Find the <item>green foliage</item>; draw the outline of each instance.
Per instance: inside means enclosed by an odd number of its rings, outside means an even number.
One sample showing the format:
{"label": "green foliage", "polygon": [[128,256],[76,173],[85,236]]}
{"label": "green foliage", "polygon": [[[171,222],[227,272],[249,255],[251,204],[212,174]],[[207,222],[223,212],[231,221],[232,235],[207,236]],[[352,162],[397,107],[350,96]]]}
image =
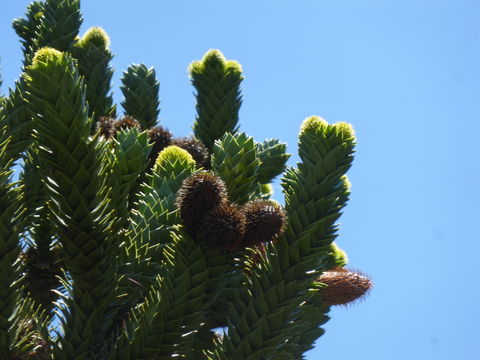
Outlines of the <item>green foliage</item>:
{"label": "green foliage", "polygon": [[[108,36],[103,29],[95,27],[88,30],[81,39],[77,41],[71,50],[73,57],[77,58],[79,72],[84,78],[86,86],[86,99],[89,105],[89,116],[97,119],[103,116],[115,116],[116,111],[111,94],[109,94],[111,86],[111,79],[113,75],[113,70],[109,63],[113,57],[109,49],[109,40]],[[95,124],[91,124],[93,129]]]}
{"label": "green foliage", "polygon": [[45,12],[45,3],[41,1],[35,1],[30,3],[27,7],[26,14],[26,18],[18,18],[13,21],[13,27],[17,34],[21,38],[21,42],[23,47],[24,60],[25,59],[29,58],[31,54],[35,52],[37,39],[36,32],[43,20]]}
{"label": "green foliage", "polygon": [[2,120],[2,126],[6,127],[5,131],[11,138],[10,144],[6,149],[9,155],[8,157],[14,162],[19,159],[23,151],[25,151],[31,142],[31,120],[28,114],[24,98],[24,84],[22,80],[16,82],[15,89],[9,89],[9,96],[2,102],[2,106],[0,109]]}
{"label": "green foliage", "polygon": [[35,1],[28,6],[26,13],[26,18],[15,19],[13,23],[14,28],[17,33],[22,39],[24,55],[24,62],[27,66],[32,59],[36,51],[46,46],[54,48],[61,51],[67,51],[72,47],[77,36],[83,20],[80,11],[80,0],[46,0],[45,2]]}
{"label": "green foliage", "polygon": [[233,133],[237,131],[238,127],[238,114],[241,103],[241,97],[240,86],[243,79],[241,66],[235,61],[227,61],[222,53],[217,50],[209,50],[201,60],[193,62],[190,66],[190,74],[193,85],[197,91],[197,116],[193,126],[194,135],[199,140],[211,151],[212,151],[215,140],[220,139],[227,132]]}
{"label": "green foliage", "polygon": [[284,172],[286,168],[286,164],[290,156],[291,155],[286,153],[286,149],[287,145],[284,143],[280,143],[279,139],[269,139],[261,143],[257,143],[257,150],[261,163],[258,176],[258,181],[262,184],[270,183],[273,179]]}
{"label": "green foliage", "polygon": [[258,180],[258,176],[261,160],[258,155],[256,146],[252,137],[248,137],[245,133],[237,134],[226,133],[221,140],[216,141],[214,147],[212,157],[212,168],[226,183],[229,194],[230,201],[240,204],[244,204],[250,197],[254,191]]}
{"label": "green foliage", "polygon": [[[276,138],[258,142],[239,130],[242,70],[238,62],[227,60],[219,50],[209,50],[201,60],[191,63],[189,71],[196,94],[197,115],[193,125],[193,137],[176,137],[163,127],[156,127],[159,111],[159,86],[154,69],[141,65],[130,65],[122,79],[124,117],[116,120],[111,91],[112,66],[108,35],[100,28],[92,28],[80,39],[77,34],[82,20],[78,0],[47,0],[30,3],[24,18],[14,20],[14,28],[21,39],[24,55],[24,71],[6,97],[0,100],[0,359],[185,359],[262,359],[281,360],[302,359],[322,332],[330,306],[352,302],[368,291],[372,282],[362,274],[345,270],[348,255],[336,245],[338,230],[337,221],[349,198],[350,186],[346,174],[353,159],[355,136],[351,126],[344,123],[330,124],[315,115],[303,121],[298,142],[299,164],[287,169],[287,146]],[[272,181],[281,174],[285,205],[272,201]],[[12,181],[17,162],[23,165],[17,181]]]}
{"label": "green foliage", "polygon": [[144,64],[136,65],[131,65],[123,74],[121,89],[125,99],[122,102],[122,106],[126,114],[138,120],[143,129],[151,128],[156,125],[159,112],[159,83],[156,78],[155,70],[152,68],[147,68]]}
{"label": "green foliage", "polygon": [[0,353],[8,354],[12,351],[10,347],[14,340],[12,337],[11,329],[13,324],[11,317],[14,312],[17,299],[17,282],[18,270],[17,259],[20,251],[19,242],[18,216],[17,210],[19,198],[18,193],[9,182],[11,174],[9,168],[10,162],[7,156],[7,149],[11,140],[4,138],[0,145],[0,248]]}

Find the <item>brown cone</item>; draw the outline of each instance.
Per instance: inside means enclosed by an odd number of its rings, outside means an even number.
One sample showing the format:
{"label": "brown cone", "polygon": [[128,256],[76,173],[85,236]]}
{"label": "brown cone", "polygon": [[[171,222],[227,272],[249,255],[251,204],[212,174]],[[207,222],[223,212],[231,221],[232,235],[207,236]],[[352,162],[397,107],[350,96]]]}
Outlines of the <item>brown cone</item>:
{"label": "brown cone", "polygon": [[246,219],[246,231],[244,241],[244,245],[248,247],[252,247],[262,243],[272,241],[278,237],[284,230],[286,220],[286,216],[282,208],[274,202],[266,200],[256,200],[246,203],[243,209]]}
{"label": "brown cone", "polygon": [[151,128],[148,132],[148,136],[150,141],[153,145],[149,155],[150,161],[150,166],[153,166],[157,158],[159,153],[167,146],[171,145],[171,141],[172,135],[170,131],[166,129],[161,126]]}
{"label": "brown cone", "polygon": [[116,120],[110,117],[102,117],[97,121],[96,126],[97,132],[98,132],[102,135],[107,139],[112,138],[115,134],[114,125],[115,121]]}
{"label": "brown cone", "polygon": [[229,251],[236,251],[244,236],[245,230],[245,217],[238,207],[235,205],[225,203],[212,211],[206,216],[203,224],[200,228],[197,234],[197,240],[208,242],[211,246]]}
{"label": "brown cone", "polygon": [[202,168],[209,169],[209,155],[208,151],[204,145],[199,141],[195,139],[190,137],[191,138],[181,138],[172,140],[172,145],[175,145],[185,150],[191,154],[196,163],[197,168],[204,167]]}
{"label": "brown cone", "polygon": [[182,185],[177,194],[177,205],[180,211],[180,215],[186,230],[194,236],[202,225],[207,214],[227,202],[227,194],[225,185],[222,180],[211,172],[203,171],[194,174],[185,180]]}
{"label": "brown cone", "polygon": [[355,301],[363,297],[372,288],[373,284],[369,278],[359,272],[352,271],[341,268],[336,268],[332,270],[324,272],[319,278],[318,281],[326,285],[328,285],[320,291],[324,302],[327,306],[338,305],[346,305]]}
{"label": "brown cone", "polygon": [[138,121],[131,117],[127,116],[124,117],[116,121],[113,125],[115,135],[118,131],[133,128],[135,127],[140,128],[140,123],[139,125]]}

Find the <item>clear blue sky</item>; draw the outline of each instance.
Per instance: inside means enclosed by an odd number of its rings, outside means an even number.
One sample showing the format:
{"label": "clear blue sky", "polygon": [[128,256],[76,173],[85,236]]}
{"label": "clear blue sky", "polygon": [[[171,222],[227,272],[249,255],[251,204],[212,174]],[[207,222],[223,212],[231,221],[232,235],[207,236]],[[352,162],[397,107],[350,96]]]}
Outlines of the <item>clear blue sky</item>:
{"label": "clear blue sky", "polygon": [[[318,114],[331,122],[346,121],[354,124],[358,137],[357,158],[349,174],[353,185],[351,201],[341,219],[342,231],[337,243],[349,253],[350,265],[371,275],[376,285],[370,297],[363,302],[349,308],[334,309],[325,333],[307,359],[422,360],[480,359],[478,324],[480,320],[480,288],[478,263],[480,236],[475,226],[480,223],[479,201],[480,167],[479,153],[480,77],[480,2],[457,0],[378,0],[224,1],[82,0],[84,20],[82,34],[89,26],[102,25],[111,36],[115,70],[115,99],[120,102],[119,75],[133,62],[142,62],[155,67],[161,84],[161,123],[178,135],[188,135],[195,114],[193,91],[187,76],[187,65],[211,48],[218,48],[229,58],[241,62],[246,77],[243,85],[244,103],[241,112],[241,128],[259,140],[277,136],[289,144],[289,151],[296,154],[296,136],[301,122],[308,115]],[[0,54],[4,81],[3,92],[18,77],[21,57],[20,45],[11,27],[12,18],[22,16],[28,0],[0,2]],[[277,198],[281,198],[280,187],[276,184]],[[299,160],[295,154],[290,163]]]}

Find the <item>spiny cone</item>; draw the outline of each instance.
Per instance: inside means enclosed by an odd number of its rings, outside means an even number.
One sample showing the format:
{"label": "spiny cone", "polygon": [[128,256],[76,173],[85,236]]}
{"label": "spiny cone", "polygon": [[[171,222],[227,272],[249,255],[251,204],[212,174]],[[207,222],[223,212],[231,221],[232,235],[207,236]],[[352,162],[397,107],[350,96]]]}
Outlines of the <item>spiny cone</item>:
{"label": "spiny cone", "polygon": [[224,203],[217,208],[209,212],[205,217],[203,225],[200,228],[196,236],[197,240],[204,241],[213,247],[230,251],[234,251],[237,249],[245,235],[245,217],[240,208],[233,204]]}
{"label": "spiny cone", "polygon": [[108,117],[102,117],[97,121],[96,125],[97,131],[107,139],[114,137],[116,132],[115,129],[115,124],[116,120],[114,118]]}
{"label": "spiny cone", "polygon": [[135,119],[131,117],[127,116],[126,116],[122,118],[113,123],[114,132],[117,133],[118,131],[133,128],[140,128],[140,126],[139,122]]}
{"label": "spiny cone", "polygon": [[109,37],[101,27],[94,27],[89,29],[71,50],[72,56],[77,59],[79,72],[84,78],[86,86],[86,99],[89,106],[89,117],[95,116],[94,122],[92,126],[95,128],[95,123],[98,118],[106,116],[115,116],[115,108],[110,90],[113,73],[113,69],[110,64],[110,62],[113,56],[109,49]]}
{"label": "spiny cone", "polygon": [[256,200],[246,203],[242,209],[246,219],[244,245],[248,247],[252,247],[265,242],[271,242],[283,233],[286,223],[286,216],[283,210],[279,204],[275,202],[266,200]]}
{"label": "spiny cone", "polygon": [[195,137],[203,143],[211,153],[215,140],[219,139],[227,132],[235,133],[238,128],[238,113],[242,102],[241,97],[240,85],[243,79],[241,66],[235,61],[227,61],[222,53],[218,50],[209,50],[200,61],[196,61],[191,64],[189,70],[193,85],[197,91],[196,98],[196,104],[197,116],[193,128]]}
{"label": "spiny cone", "polygon": [[180,138],[172,140],[172,144],[184,149],[190,153],[196,162],[197,168],[209,169],[210,165],[209,163],[210,157],[207,148],[199,141],[195,139],[190,137],[191,138]]}
{"label": "spiny cone", "polygon": [[225,185],[222,180],[211,172],[203,171],[192,175],[184,181],[177,195],[177,203],[184,226],[189,233],[195,234],[203,224],[206,214],[216,209],[227,201],[227,194]]}
{"label": "spiny cone", "polygon": [[177,145],[172,143],[172,136],[171,132],[161,126],[156,126],[148,130],[148,135],[149,139],[152,144],[152,149],[149,156],[151,167],[154,164],[160,152],[165,148],[170,145]]}
{"label": "spiny cone", "polygon": [[324,302],[327,306],[340,305],[346,305],[360,299],[367,294],[373,285],[371,280],[362,273],[341,268],[337,268],[325,272],[318,278],[318,282],[326,285],[326,287],[320,290],[321,295]]}
{"label": "spiny cone", "polygon": [[154,67],[148,68],[144,64],[132,65],[123,73],[121,90],[125,98],[121,103],[126,115],[131,116],[138,120],[141,125],[142,129],[147,129],[153,127],[157,122],[159,111],[159,89],[160,83],[157,81]]}

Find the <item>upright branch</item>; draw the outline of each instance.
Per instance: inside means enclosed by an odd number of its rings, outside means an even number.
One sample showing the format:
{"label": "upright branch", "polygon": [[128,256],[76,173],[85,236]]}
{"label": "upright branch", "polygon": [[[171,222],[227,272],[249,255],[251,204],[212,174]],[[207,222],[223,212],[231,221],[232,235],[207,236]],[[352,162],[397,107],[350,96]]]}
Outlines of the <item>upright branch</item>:
{"label": "upright branch", "polygon": [[125,99],[121,103],[124,110],[125,114],[134,118],[139,121],[142,129],[148,129],[152,127],[157,123],[159,111],[159,88],[160,84],[156,78],[156,74],[153,68],[148,68],[143,64],[135,65],[130,66],[123,74],[121,89]]}
{"label": "upright branch", "polygon": [[19,239],[20,232],[18,220],[18,215],[19,192],[14,188],[10,182],[12,171],[10,167],[12,163],[8,157],[8,148],[10,140],[5,133],[5,128],[0,129],[0,354],[11,354],[14,348],[15,338],[14,318],[15,310],[18,305],[18,285],[19,265],[17,259],[20,252]]}
{"label": "upright branch", "polygon": [[100,147],[97,137],[90,138],[91,119],[88,118],[88,107],[85,101],[85,86],[70,55],[45,47],[36,54],[24,77],[28,90],[29,107],[34,121],[36,141],[39,145],[41,159],[49,171],[43,180],[52,199],[52,210],[55,228],[62,246],[72,283],[66,285],[70,293],[62,314],[63,332],[61,342],[62,351],[56,354],[58,359],[88,358],[88,354],[102,342],[105,329],[108,325],[107,306],[113,300],[115,285],[115,246],[111,232],[111,209],[108,200],[100,196],[104,182],[100,175]]}
{"label": "upright branch", "polygon": [[44,2],[34,1],[27,9],[26,18],[16,19],[13,24],[15,30],[22,39],[25,57],[24,61],[25,65],[30,64],[36,51],[47,46],[62,51],[67,51],[72,47],[77,36],[83,20],[80,11],[80,0],[47,0]]}
{"label": "upright branch", "polygon": [[190,75],[192,83],[196,90],[197,110],[197,115],[193,127],[195,137],[203,143],[211,153],[215,140],[220,139],[226,132],[235,133],[238,129],[238,123],[239,119],[238,114],[242,101],[240,86],[243,79],[241,66],[236,61],[230,60],[227,61],[222,53],[217,50],[209,50],[200,61],[193,62],[190,66]]}
{"label": "upright branch", "polygon": [[110,91],[113,72],[110,62],[113,56],[109,48],[110,42],[108,36],[102,28],[95,27],[88,30],[81,39],[77,41],[71,49],[72,56],[77,59],[79,72],[83,76],[86,87],[86,99],[89,106],[89,117],[93,117],[92,129],[94,131],[96,122],[100,117],[111,117],[115,116],[116,109]]}

